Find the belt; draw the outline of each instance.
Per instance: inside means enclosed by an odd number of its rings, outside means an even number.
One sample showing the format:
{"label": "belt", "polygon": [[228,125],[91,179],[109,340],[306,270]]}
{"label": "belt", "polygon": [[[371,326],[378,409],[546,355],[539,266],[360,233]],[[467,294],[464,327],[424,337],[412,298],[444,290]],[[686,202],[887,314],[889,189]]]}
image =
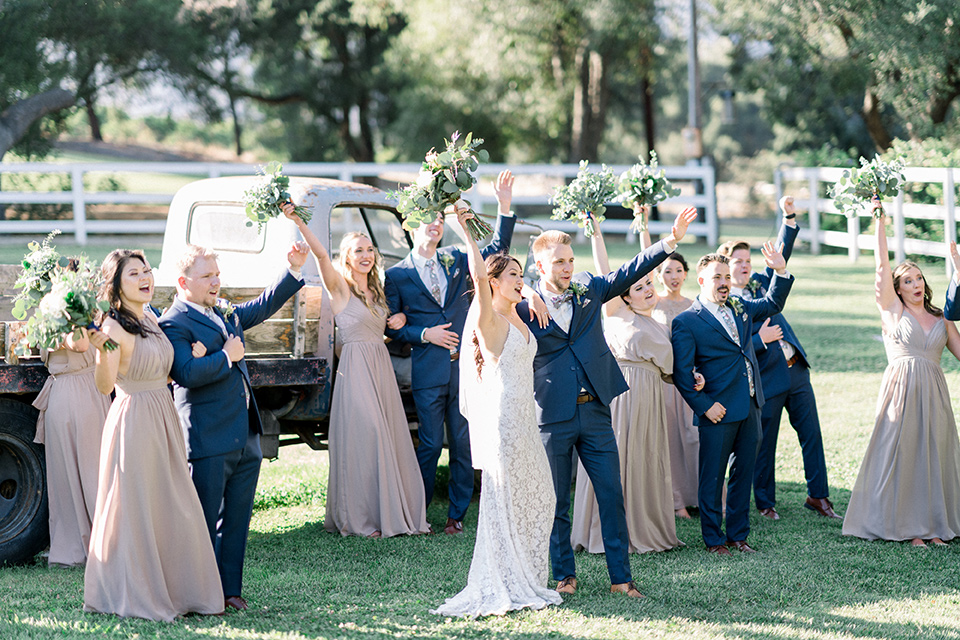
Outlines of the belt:
{"label": "belt", "polygon": [[458,352],[451,352],[450,356],[450,360],[451,362],[456,361],[458,361],[460,357],[460,353]]}
{"label": "belt", "polygon": [[794,353],[794,355],[786,361],[788,368],[792,367],[795,364],[799,361],[799,357],[798,353]]}
{"label": "belt", "polygon": [[597,399],[596,397],[584,392],[577,395],[577,405],[588,403],[593,401]]}

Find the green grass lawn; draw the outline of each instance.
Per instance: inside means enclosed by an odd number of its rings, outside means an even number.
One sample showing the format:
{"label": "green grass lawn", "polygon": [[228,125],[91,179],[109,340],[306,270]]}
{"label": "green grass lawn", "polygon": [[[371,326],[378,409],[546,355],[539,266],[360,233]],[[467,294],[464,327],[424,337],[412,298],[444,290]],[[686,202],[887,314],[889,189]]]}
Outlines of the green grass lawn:
{"label": "green grass lawn", "polygon": [[[465,535],[373,540],[340,537],[323,531],[327,454],[301,446],[284,448],[278,461],[264,463],[246,562],[245,593],[252,606],[248,612],[165,624],[82,613],[83,571],[49,569],[40,565],[0,569],[0,638],[94,637],[199,639],[406,638],[417,640],[456,638],[623,638],[766,639],[960,638],[960,540],[943,549],[916,550],[903,543],[871,542],[842,537],[840,521],[828,521],[801,507],[805,494],[798,443],[788,424],[782,425],[777,468],[780,522],[771,522],[753,513],[750,541],[760,553],[721,559],[704,552],[697,520],[678,522],[678,535],[687,545],[672,552],[632,556],[633,575],[647,599],[636,601],[606,593],[609,586],[603,555],[577,554],[580,590],[557,607],[479,620],[449,620],[427,612],[465,585],[478,514],[475,503],[469,511]],[[786,311],[811,358],[825,441],[831,495],[838,510],[844,512],[873,424],[876,398],[885,361],[873,299],[872,257],[851,265],[845,256],[810,256],[799,252],[790,263],[797,280]],[[944,360],[948,384],[960,399],[960,368],[949,353]],[[940,302],[947,282],[940,265],[925,269]],[[446,503],[436,500],[427,514],[436,529],[445,522]],[[636,248],[614,246],[615,257],[621,260]],[[764,239],[768,230],[743,228],[755,240]],[[704,251],[687,245],[683,252],[691,259]],[[587,267],[587,254],[578,247],[579,267]]]}

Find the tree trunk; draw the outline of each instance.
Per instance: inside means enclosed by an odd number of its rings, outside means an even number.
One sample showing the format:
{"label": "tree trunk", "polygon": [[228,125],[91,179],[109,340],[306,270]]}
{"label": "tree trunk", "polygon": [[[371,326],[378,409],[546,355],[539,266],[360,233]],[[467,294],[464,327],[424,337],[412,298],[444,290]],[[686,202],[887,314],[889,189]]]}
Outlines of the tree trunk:
{"label": "tree trunk", "polygon": [[99,117],[95,109],[95,98],[93,93],[84,99],[84,107],[90,128],[92,141],[103,142],[102,132]]}
{"label": "tree trunk", "polygon": [[868,132],[879,152],[883,152],[890,148],[892,144],[892,138],[882,120],[880,112],[880,102],[873,90],[868,86],[865,91],[863,107],[861,112],[861,116],[865,123]]}
{"label": "tree trunk", "polygon": [[243,151],[241,137],[242,139],[242,126],[239,119],[236,106],[236,97],[232,92],[228,94],[229,100],[229,104],[233,126],[236,155],[238,158],[242,156]]}
{"label": "tree trunk", "polygon": [[604,132],[608,99],[609,101],[605,60],[598,52],[587,49],[585,41],[577,50],[575,58],[575,68],[577,72],[577,82],[574,87],[573,108],[571,127],[571,137],[570,162],[576,162],[582,159],[593,161],[598,159],[600,143]]}
{"label": "tree trunk", "polygon": [[49,114],[74,106],[76,102],[76,97],[72,92],[62,89],[52,89],[17,102],[13,104],[0,114],[0,161],[8,150],[16,145],[35,121]]}
{"label": "tree trunk", "polygon": [[[655,133],[654,112],[653,89],[649,67],[647,67],[641,78],[641,89],[644,111],[644,120],[646,141],[648,153],[652,153],[655,149]],[[650,214],[650,220],[660,220],[659,210],[657,206],[652,206]]]}

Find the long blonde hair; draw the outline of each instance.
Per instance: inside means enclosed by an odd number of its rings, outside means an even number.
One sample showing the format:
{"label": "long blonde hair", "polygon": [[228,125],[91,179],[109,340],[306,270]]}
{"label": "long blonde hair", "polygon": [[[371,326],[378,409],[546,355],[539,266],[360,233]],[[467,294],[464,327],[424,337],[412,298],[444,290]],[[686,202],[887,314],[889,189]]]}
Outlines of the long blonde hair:
{"label": "long blonde hair", "polygon": [[[903,299],[900,293],[899,288],[901,280],[911,268],[915,268],[923,275],[922,271],[917,263],[908,260],[899,264],[893,271],[892,276],[895,293],[903,304]],[[924,276],[924,283],[923,306],[926,311],[932,315],[939,317],[943,315],[943,311],[932,303],[932,290]]]}
{"label": "long blonde hair", "polygon": [[[348,254],[347,247],[356,239],[361,237],[370,240],[368,236],[361,232],[354,231],[344,235],[339,246],[338,269],[346,281],[352,293],[358,298],[372,311],[378,311],[371,306],[366,297],[360,289],[353,277],[353,271],[347,261]],[[379,274],[382,263],[382,258],[378,250],[374,246],[375,256],[374,264],[367,276],[367,287],[373,292],[374,304],[381,311],[387,307],[385,295]]]}

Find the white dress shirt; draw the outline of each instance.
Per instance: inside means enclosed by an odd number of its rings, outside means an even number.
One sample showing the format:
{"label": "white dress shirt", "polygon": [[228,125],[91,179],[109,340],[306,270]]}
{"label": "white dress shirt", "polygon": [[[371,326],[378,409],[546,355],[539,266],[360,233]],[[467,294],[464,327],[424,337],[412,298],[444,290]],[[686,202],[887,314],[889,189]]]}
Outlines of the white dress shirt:
{"label": "white dress shirt", "polygon": [[557,308],[553,302],[554,297],[563,294],[555,294],[543,288],[543,296],[550,316],[565,333],[569,333],[570,325],[572,320],[573,308],[573,302],[572,298],[560,304]]}

